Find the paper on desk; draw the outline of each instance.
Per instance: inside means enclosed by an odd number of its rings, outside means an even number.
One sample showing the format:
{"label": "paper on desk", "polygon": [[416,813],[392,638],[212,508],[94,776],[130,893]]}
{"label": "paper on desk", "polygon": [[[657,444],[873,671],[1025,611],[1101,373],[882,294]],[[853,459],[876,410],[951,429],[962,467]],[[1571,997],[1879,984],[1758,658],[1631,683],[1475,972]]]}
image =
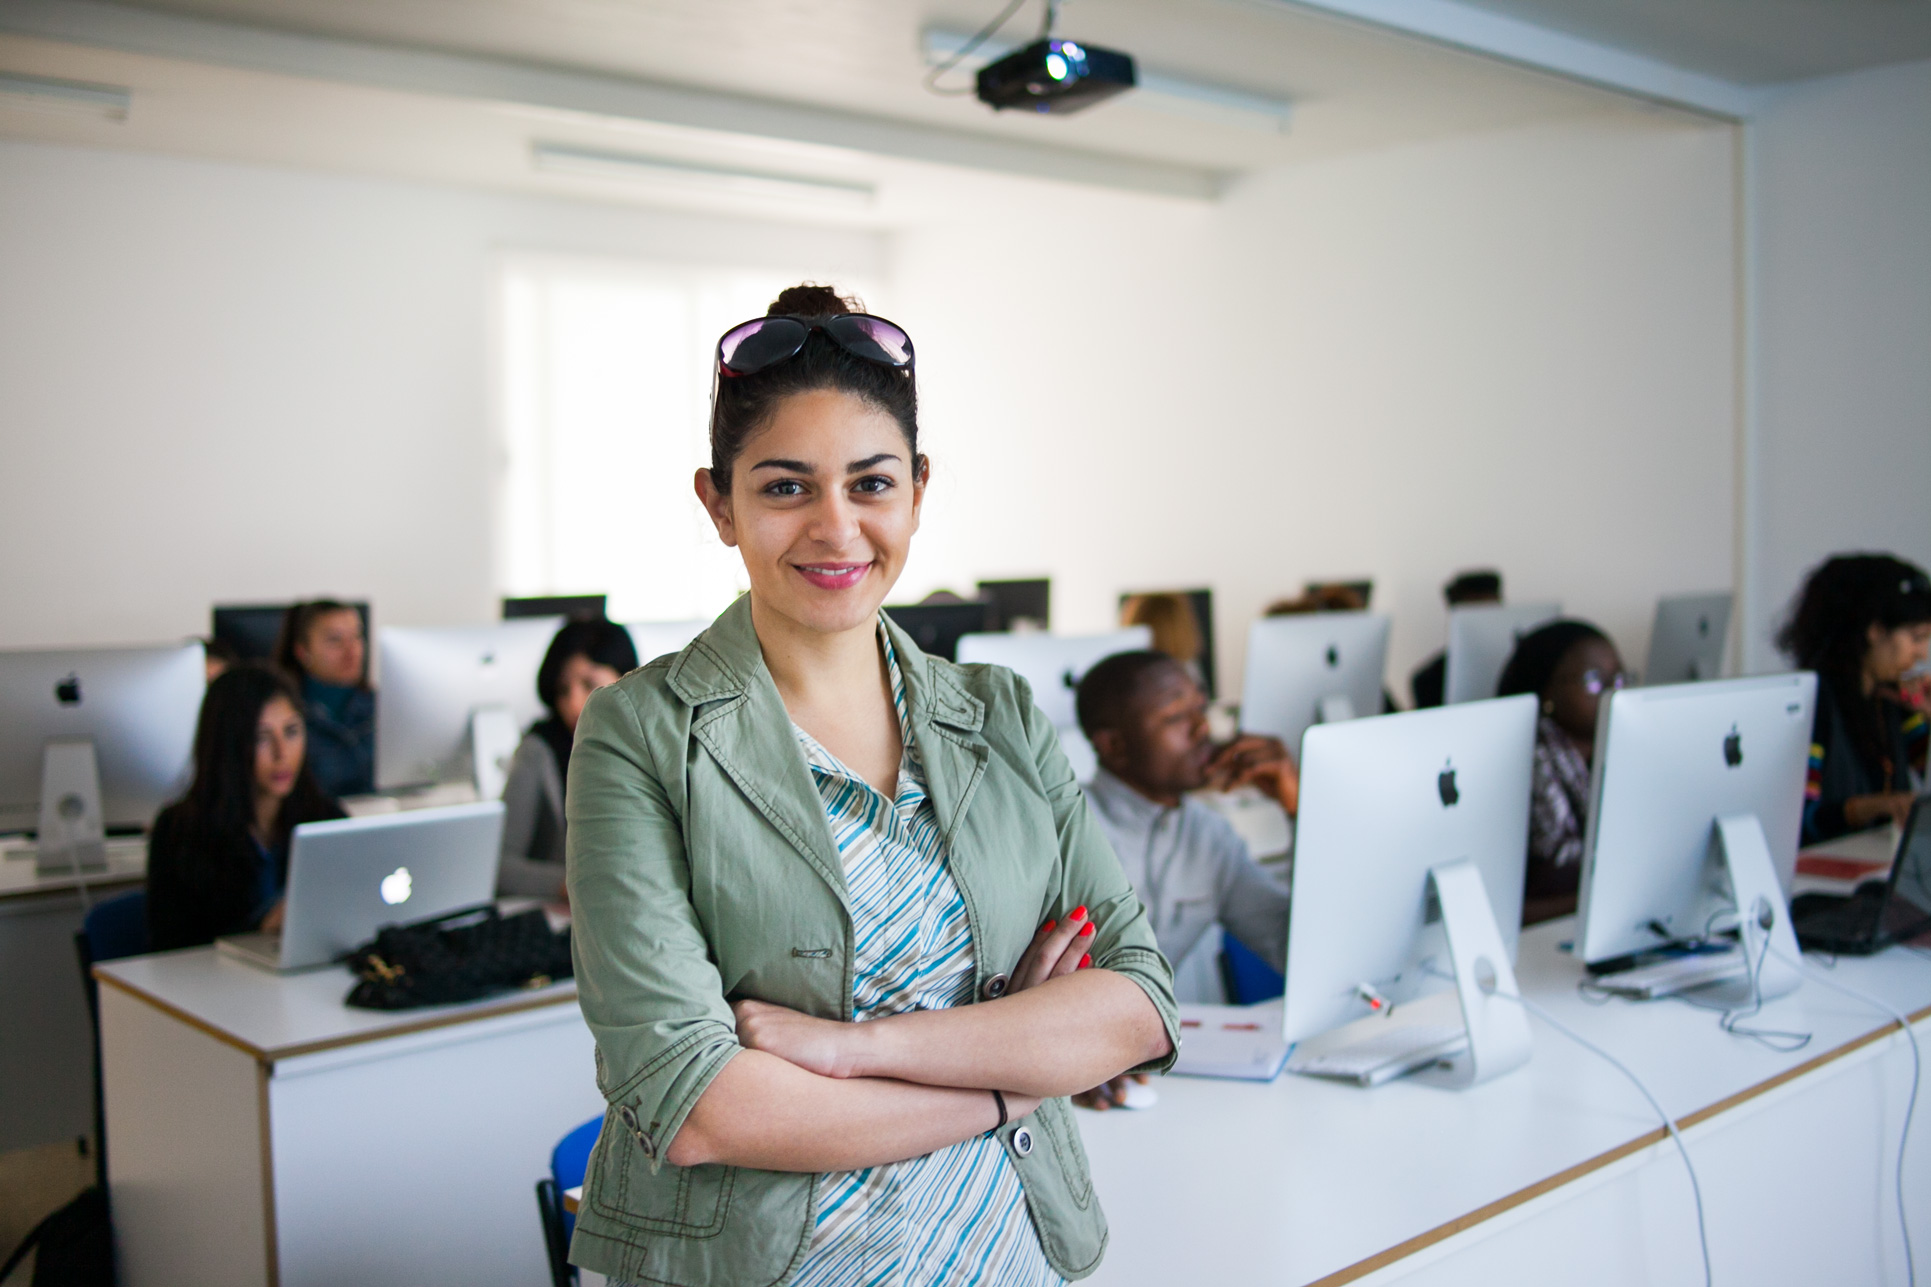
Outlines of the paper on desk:
{"label": "paper on desk", "polygon": [[1271,1082],[1281,1072],[1289,1050],[1282,1037],[1282,1009],[1279,1000],[1246,1007],[1184,1003],[1178,1007],[1181,1026],[1181,1049],[1172,1074]]}
{"label": "paper on desk", "polygon": [[1800,875],[1840,881],[1854,882],[1887,872],[1897,851],[1900,837],[1896,826],[1892,824],[1864,831],[1855,832],[1799,850],[1795,871]]}

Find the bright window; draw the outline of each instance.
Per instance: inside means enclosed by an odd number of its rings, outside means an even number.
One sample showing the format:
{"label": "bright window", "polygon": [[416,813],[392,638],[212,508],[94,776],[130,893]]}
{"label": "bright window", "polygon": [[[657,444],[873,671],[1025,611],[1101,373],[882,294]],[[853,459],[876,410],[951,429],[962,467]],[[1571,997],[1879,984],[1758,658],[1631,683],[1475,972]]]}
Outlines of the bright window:
{"label": "bright window", "polygon": [[624,621],[685,619],[715,615],[746,585],[737,553],[722,546],[693,492],[693,471],[707,463],[711,348],[726,326],[762,313],[779,290],[809,274],[519,256],[503,260],[499,281],[499,393],[503,454],[499,512],[498,581],[507,595],[607,593],[611,618]]}

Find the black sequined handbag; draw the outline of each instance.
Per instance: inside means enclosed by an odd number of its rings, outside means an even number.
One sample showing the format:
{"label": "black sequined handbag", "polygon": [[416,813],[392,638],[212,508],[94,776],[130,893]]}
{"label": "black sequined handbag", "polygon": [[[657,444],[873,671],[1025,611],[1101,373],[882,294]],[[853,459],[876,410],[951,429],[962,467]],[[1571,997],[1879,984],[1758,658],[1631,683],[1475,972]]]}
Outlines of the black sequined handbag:
{"label": "black sequined handbag", "polygon": [[350,953],[347,964],[358,980],[348,995],[347,1004],[363,1008],[389,1010],[472,1001],[500,992],[544,986],[573,974],[568,929],[553,931],[540,907],[506,917],[491,903],[406,925],[386,927],[373,940]]}

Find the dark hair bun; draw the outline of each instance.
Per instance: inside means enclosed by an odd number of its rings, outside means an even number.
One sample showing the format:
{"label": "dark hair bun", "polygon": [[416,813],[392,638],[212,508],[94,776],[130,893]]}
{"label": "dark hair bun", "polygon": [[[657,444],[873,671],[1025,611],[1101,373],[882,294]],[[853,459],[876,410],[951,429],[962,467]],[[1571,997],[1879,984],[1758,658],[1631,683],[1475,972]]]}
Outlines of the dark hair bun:
{"label": "dark hair bun", "polygon": [[793,315],[807,317],[820,317],[863,312],[863,303],[855,298],[841,297],[832,287],[820,284],[806,283],[784,289],[767,310],[767,316]]}

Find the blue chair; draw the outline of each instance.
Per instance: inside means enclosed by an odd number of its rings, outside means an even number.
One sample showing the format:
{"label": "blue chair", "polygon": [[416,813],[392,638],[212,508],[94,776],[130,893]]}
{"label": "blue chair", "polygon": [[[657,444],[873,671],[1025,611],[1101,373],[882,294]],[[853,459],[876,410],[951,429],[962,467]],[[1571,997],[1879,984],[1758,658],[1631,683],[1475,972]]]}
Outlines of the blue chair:
{"label": "blue chair", "polygon": [[583,1184],[589,1157],[598,1140],[603,1119],[598,1116],[570,1131],[553,1149],[549,1176],[537,1182],[536,1195],[554,1287],[575,1287],[578,1282],[577,1270],[567,1261],[568,1249],[574,1229],[574,1215],[564,1208],[564,1193]]}
{"label": "blue chair", "polygon": [[74,937],[93,1036],[95,1154],[98,1184],[106,1191],[106,1146],[100,1052],[99,1007],[98,986],[91,971],[94,964],[147,953],[150,947],[145,890],[137,890],[103,900],[92,907],[83,918],[82,927]]}
{"label": "blue chair", "polygon": [[1224,985],[1230,1002],[1237,1005],[1249,1005],[1276,998],[1284,995],[1284,976],[1230,934],[1226,934],[1223,941],[1223,950],[1220,961]]}

